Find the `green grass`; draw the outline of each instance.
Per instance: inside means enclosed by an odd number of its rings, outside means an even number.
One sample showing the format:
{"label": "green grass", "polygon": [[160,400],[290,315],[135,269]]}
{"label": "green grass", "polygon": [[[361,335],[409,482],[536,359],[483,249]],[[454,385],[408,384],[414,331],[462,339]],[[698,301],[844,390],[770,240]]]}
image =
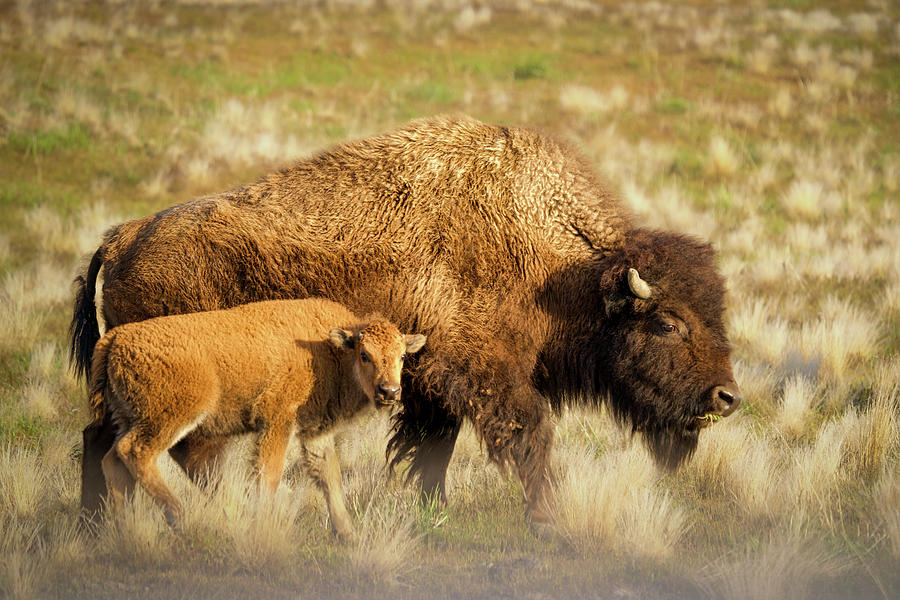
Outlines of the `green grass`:
{"label": "green grass", "polygon": [[684,99],[675,97],[662,101],[657,104],[657,110],[663,114],[674,115],[681,115],[693,110],[693,105],[688,101]]}
{"label": "green grass", "polygon": [[86,148],[91,140],[90,132],[83,126],[79,124],[73,124],[60,128],[56,128],[45,131],[27,132],[14,132],[10,134],[7,143],[9,149],[26,157],[30,155],[47,155],[66,150],[77,150]]}

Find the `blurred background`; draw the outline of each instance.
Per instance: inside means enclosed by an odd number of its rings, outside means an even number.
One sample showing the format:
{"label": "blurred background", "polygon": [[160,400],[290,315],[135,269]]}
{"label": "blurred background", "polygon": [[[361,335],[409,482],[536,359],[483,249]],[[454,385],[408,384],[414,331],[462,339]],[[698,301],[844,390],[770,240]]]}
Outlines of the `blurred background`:
{"label": "blurred background", "polygon": [[[900,5],[886,0],[670,2],[399,0],[88,2],[0,1],[0,531],[0,593],[9,597],[228,597],[264,593],[270,596],[533,597],[894,598],[900,595],[900,376]],[[524,518],[517,480],[487,464],[472,431],[464,431],[451,466],[449,505],[420,506],[411,490],[382,473],[387,421],[374,420],[345,437],[341,450],[350,505],[360,523],[360,540],[343,547],[330,536],[322,501],[293,470],[272,506],[257,503],[242,466],[247,447],[236,447],[222,486],[200,492],[180,482],[191,501],[185,533],[176,537],[141,493],[125,515],[90,534],[76,526],[80,430],[88,420],[84,389],[66,367],[72,281],[109,225],[244,183],[342,141],[390,130],[415,118],[462,112],[487,122],[542,129],[581,151],[644,224],[695,234],[714,243],[729,287],[728,325],[744,401],[741,412],[707,431],[692,464],[675,475],[657,472],[640,446],[599,408],[573,407],[557,415],[558,512],[551,530],[536,533]]]}

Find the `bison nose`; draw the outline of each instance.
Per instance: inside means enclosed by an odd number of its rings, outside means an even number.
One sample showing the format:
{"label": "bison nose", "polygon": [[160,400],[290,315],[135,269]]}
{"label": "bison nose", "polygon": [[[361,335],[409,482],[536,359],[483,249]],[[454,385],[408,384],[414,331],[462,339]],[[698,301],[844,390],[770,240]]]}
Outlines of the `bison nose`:
{"label": "bison nose", "polygon": [[392,401],[396,400],[399,396],[401,390],[400,386],[392,385],[384,385],[380,384],[376,391],[378,396],[385,399],[385,400]]}
{"label": "bison nose", "polygon": [[736,384],[732,383],[724,386],[716,386],[712,391],[712,396],[713,404],[719,409],[722,416],[727,416],[733,413],[739,406],[741,402],[740,392]]}

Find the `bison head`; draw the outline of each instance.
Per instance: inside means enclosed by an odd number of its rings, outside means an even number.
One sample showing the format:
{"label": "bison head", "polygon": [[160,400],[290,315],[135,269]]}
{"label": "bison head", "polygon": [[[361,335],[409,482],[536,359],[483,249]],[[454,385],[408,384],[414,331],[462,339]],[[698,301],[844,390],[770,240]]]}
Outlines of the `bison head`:
{"label": "bison head", "polygon": [[695,451],[700,430],[737,410],[741,397],[732,373],[729,345],[723,322],[725,287],[714,263],[715,254],[711,246],[684,235],[638,228],[627,233],[623,247],[588,264],[574,265],[551,275],[539,292],[538,302],[559,324],[542,350],[532,379],[542,392],[559,399],[583,396],[606,397],[617,419],[642,434],[656,461],[666,468],[676,468]]}
{"label": "bison head", "polygon": [[675,468],[695,451],[700,430],[735,411],[740,403],[740,391],[734,380],[730,360],[730,349],[723,322],[725,287],[714,263],[714,251],[709,245],[681,235],[660,231],[634,230],[624,247],[604,260],[600,282],[600,307],[603,314],[592,340],[598,361],[594,362],[597,387],[608,390],[614,415],[642,433],[657,462],[669,468]]}

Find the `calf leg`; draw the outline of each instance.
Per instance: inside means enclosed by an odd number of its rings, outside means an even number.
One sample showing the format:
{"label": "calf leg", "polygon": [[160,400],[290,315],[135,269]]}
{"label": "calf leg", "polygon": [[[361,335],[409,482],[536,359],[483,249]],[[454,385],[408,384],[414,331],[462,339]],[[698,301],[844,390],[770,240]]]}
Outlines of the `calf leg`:
{"label": "calf leg", "polygon": [[266,424],[260,433],[257,444],[257,472],[260,488],[266,487],[272,494],[276,491],[284,470],[285,456],[288,445],[295,429],[295,422],[294,415],[290,414],[287,419],[280,422]]}
{"label": "calf leg", "polygon": [[342,486],[340,466],[335,451],[333,437],[328,435],[304,443],[302,447],[302,455],[301,462],[304,472],[315,481],[324,494],[334,529],[343,540],[350,540],[353,536],[353,522],[346,508]]}
{"label": "calf leg", "polygon": [[122,461],[134,477],[163,508],[168,523],[174,528],[178,528],[183,519],[184,510],[182,504],[172,492],[162,477],[157,464],[159,455],[168,448],[157,439],[140,435],[137,430],[133,429],[121,438],[114,447]]}
{"label": "calf leg", "polygon": [[170,455],[192,481],[197,484],[207,480],[211,477],[228,441],[228,438],[212,438],[195,435],[189,435],[169,450]]}
{"label": "calf leg", "polygon": [[133,492],[135,480],[130,471],[120,458],[116,448],[114,447],[107,452],[102,461],[102,471],[105,478],[105,484],[108,491],[107,497],[111,508],[115,510],[119,509],[124,501],[125,497],[131,495]]}

